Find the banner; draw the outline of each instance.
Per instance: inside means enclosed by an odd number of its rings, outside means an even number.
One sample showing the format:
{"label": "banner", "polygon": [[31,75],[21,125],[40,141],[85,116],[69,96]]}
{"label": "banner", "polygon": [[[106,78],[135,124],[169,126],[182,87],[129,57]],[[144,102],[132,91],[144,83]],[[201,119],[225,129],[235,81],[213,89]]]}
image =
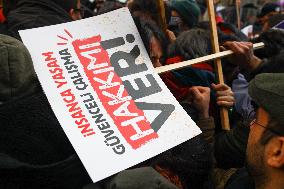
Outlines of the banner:
{"label": "banner", "polygon": [[112,12],[95,17],[73,22],[51,26],[20,31],[21,38],[29,50],[32,56],[36,72],[46,95],[57,118],[93,181],[98,181],[148,159],[184,142],[202,132],[200,130],[178,103],[154,70],[133,20],[127,8],[123,8]]}

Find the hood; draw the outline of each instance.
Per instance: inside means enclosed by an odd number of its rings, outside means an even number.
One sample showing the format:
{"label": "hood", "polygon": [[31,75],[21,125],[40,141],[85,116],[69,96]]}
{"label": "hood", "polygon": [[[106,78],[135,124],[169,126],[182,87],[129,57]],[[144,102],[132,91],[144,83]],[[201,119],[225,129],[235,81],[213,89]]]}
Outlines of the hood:
{"label": "hood", "polygon": [[0,35],[0,104],[10,100],[24,96],[28,95],[36,91],[40,86],[35,72],[33,66],[31,56],[26,48],[23,43],[11,37],[4,35]]}
{"label": "hood", "polygon": [[46,26],[52,25],[59,24],[72,21],[72,19],[66,10],[59,5],[53,1],[49,0],[18,0],[16,5],[8,11],[6,18],[7,25],[10,35],[20,40],[18,32],[20,30],[28,29]]}

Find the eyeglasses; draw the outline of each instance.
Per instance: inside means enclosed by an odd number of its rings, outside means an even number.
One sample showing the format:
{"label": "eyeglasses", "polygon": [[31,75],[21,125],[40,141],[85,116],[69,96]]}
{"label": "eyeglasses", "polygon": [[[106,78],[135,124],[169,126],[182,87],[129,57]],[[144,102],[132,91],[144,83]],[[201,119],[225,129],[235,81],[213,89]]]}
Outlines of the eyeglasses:
{"label": "eyeglasses", "polygon": [[275,131],[275,130],[262,125],[263,124],[259,124],[256,120],[257,119],[255,119],[251,121],[250,126],[250,127],[255,124],[267,130],[276,135],[280,136],[284,135],[280,133],[281,132]]}
{"label": "eyeglasses", "polygon": [[74,11],[79,12],[80,12],[80,14],[83,18],[85,11],[85,9],[83,8],[73,8]]}

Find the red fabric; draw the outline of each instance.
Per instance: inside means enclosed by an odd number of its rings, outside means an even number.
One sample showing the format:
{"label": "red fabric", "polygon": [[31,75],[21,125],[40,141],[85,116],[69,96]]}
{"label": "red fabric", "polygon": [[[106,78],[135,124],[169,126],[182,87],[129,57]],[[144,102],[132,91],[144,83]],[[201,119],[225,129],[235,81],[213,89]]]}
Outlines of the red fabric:
{"label": "red fabric", "polygon": [[0,23],[3,23],[5,20],[5,18],[3,14],[3,9],[4,8],[0,9]]}
{"label": "red fabric", "polygon": [[[163,81],[169,89],[174,96],[178,101],[182,101],[186,96],[188,92],[189,88],[187,87],[183,87],[180,83],[174,76],[172,73],[173,72],[167,72],[163,74],[162,73],[161,77]],[[183,60],[184,59],[180,56],[175,56],[177,57],[168,58],[166,61],[166,65],[182,62]]]}
{"label": "red fabric", "polygon": [[223,18],[220,16],[218,15],[214,18],[216,18],[216,24],[218,24],[224,22]]}
{"label": "red fabric", "polygon": [[228,34],[235,34],[232,32],[233,31],[228,28],[221,26],[219,26],[220,29],[223,33]]}
{"label": "red fabric", "polygon": [[179,84],[180,83],[174,76],[171,72],[169,72],[162,74],[161,77],[163,81],[174,96],[178,101],[182,101],[186,96],[188,93],[189,89],[188,87],[184,87]]}
{"label": "red fabric", "polygon": [[155,169],[158,172],[164,177],[179,188],[182,189],[183,189],[183,187],[180,179],[178,175],[171,171],[172,170],[165,169],[157,165],[156,164]]}
{"label": "red fabric", "polygon": [[[160,75],[163,81],[174,96],[179,102],[183,101],[187,96],[190,88],[192,88],[190,86],[186,86],[186,87],[181,84],[179,80],[176,79],[172,72],[167,72],[165,73]],[[206,63],[197,63],[199,64],[194,64],[190,66],[193,67],[197,69],[204,70],[208,71],[213,72],[213,68],[210,64]],[[184,59],[180,56],[175,56],[177,57],[170,58],[166,60],[166,65],[182,62],[183,60]],[[210,116],[214,115],[214,116],[218,114],[218,111],[215,110],[215,103],[212,103],[214,102],[210,100],[209,111]]]}
{"label": "red fabric", "polygon": [[[210,64],[206,63],[199,63],[191,65],[191,67],[196,68],[202,70],[204,70],[212,72],[214,71],[212,66]],[[166,65],[177,63],[184,61],[182,57],[180,56],[174,56],[176,57],[168,58],[166,61]]]}
{"label": "red fabric", "polygon": [[183,58],[180,56],[174,56],[176,57],[168,58],[166,61],[166,65],[168,65],[181,62],[183,61]]}
{"label": "red fabric", "polygon": [[[170,71],[166,73],[162,74],[161,77],[163,81],[169,89],[174,96],[178,101],[181,101],[186,98],[187,95],[190,88],[191,87],[185,86],[187,87],[182,86],[181,84]],[[191,67],[199,69],[213,72],[213,69],[211,65],[207,63],[200,63],[192,65],[191,66]],[[175,56],[177,57],[173,57],[166,60],[166,65],[182,62],[183,60],[184,59],[180,56]]]}
{"label": "red fabric", "polygon": [[214,72],[213,68],[210,64],[206,63],[200,63],[196,64],[193,64],[191,67],[202,70],[211,71],[209,72]]}

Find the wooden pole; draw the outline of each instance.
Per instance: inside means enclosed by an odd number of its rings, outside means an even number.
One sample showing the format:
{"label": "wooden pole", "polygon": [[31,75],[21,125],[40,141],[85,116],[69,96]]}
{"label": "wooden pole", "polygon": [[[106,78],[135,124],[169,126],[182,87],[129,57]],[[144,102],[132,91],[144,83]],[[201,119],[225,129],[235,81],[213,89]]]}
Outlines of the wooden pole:
{"label": "wooden pole", "polygon": [[[220,52],[218,38],[216,22],[215,15],[215,11],[214,4],[212,0],[207,0],[208,10],[210,23],[211,31],[211,40],[213,53],[218,53]],[[222,107],[220,109],[221,123],[223,131],[224,130],[230,130],[230,125],[229,120],[228,111],[226,108]],[[224,84],[224,80],[222,68],[221,59],[216,59],[215,62],[215,73],[217,77],[218,83],[223,84]]]}
{"label": "wooden pole", "polygon": [[164,33],[166,33],[167,27],[165,12],[165,8],[164,1],[162,0],[156,0],[157,2],[158,8],[157,12],[158,10],[158,15],[159,25],[161,29],[162,29]]}
{"label": "wooden pole", "polygon": [[236,15],[237,19],[237,26],[239,30],[241,29],[241,25],[240,10],[241,0],[236,0],[236,6],[235,4],[236,8],[236,13],[237,17]]}
{"label": "wooden pole", "polygon": [[[221,52],[205,56],[194,59],[173,64],[160,67],[155,68],[155,72],[159,74],[165,73],[165,72],[177,70],[194,64],[205,62],[212,60],[219,59],[233,54],[233,51],[229,50],[227,50],[222,52]],[[264,47],[264,43],[260,42],[253,45],[254,50],[257,49],[262,48]]]}

